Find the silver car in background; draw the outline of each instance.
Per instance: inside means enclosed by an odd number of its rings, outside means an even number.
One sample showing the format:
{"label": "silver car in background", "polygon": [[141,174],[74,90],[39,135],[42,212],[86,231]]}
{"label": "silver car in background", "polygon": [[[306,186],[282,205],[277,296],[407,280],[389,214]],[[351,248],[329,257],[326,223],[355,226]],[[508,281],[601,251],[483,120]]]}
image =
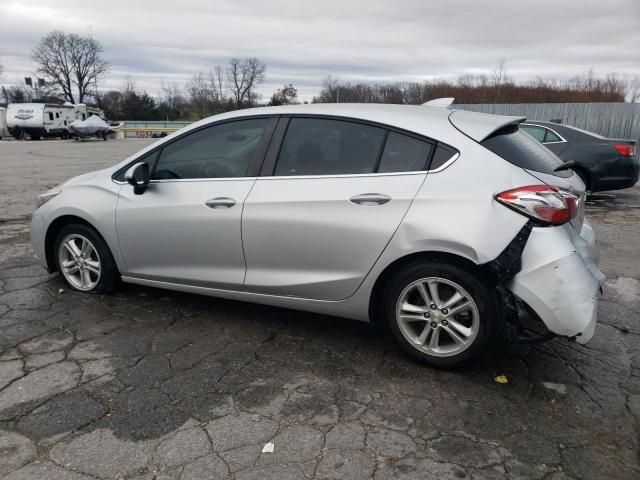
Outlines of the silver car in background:
{"label": "silver car in background", "polygon": [[81,175],[39,196],[30,231],[37,260],[50,271],[58,271],[71,288],[85,292],[112,292],[119,281],[340,316],[384,325],[408,354],[433,365],[447,367],[477,358],[508,325],[523,338],[562,336],[584,343],[592,337],[596,321],[597,300],[603,276],[598,269],[594,231],[584,217],[584,183],[570,170],[557,169],[563,162],[518,127],[525,118],[497,116],[427,106],[323,104],[248,109],[210,117],[166,137],[109,169]]}

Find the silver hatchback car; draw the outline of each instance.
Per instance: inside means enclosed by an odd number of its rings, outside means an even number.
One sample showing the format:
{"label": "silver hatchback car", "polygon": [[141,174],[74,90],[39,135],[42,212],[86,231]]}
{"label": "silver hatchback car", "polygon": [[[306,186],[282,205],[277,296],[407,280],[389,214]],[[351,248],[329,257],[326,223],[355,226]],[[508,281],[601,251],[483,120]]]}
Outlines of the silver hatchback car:
{"label": "silver hatchback car", "polygon": [[428,106],[321,104],[250,109],[213,116],[180,130],[110,168],[77,177],[39,196],[30,231],[37,260],[50,271],[59,271],[69,287],[82,292],[111,292],[119,281],[335,315],[384,325],[409,355],[433,365],[448,367],[478,357],[507,326],[526,341],[557,335],[585,343],[593,336],[596,320],[597,301],[603,276],[598,269],[594,231],[584,217],[584,183],[554,155],[518,127],[524,118],[488,115]]}

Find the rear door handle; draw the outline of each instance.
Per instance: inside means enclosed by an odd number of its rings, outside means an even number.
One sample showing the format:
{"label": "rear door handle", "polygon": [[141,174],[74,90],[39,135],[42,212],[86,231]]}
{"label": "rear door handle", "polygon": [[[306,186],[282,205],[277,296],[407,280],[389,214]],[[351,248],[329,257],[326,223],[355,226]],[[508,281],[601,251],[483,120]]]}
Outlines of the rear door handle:
{"label": "rear door handle", "polygon": [[390,201],[391,197],[385,194],[375,193],[366,193],[357,195],[350,198],[350,202],[360,205],[368,206],[381,205],[386,203]]}
{"label": "rear door handle", "polygon": [[210,208],[216,209],[225,208],[229,208],[233,207],[236,203],[234,199],[227,197],[217,197],[209,200],[205,202],[205,205]]}

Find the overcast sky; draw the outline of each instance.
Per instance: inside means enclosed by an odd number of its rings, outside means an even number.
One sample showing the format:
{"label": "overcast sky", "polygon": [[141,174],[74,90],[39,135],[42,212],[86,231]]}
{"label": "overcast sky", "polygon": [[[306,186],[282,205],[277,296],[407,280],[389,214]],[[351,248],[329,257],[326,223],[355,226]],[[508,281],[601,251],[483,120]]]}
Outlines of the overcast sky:
{"label": "overcast sky", "polygon": [[130,75],[138,87],[158,95],[161,84],[175,81],[183,83],[197,71],[208,72],[215,64],[225,64],[231,56],[257,56],[267,64],[267,81],[260,90],[266,97],[279,85],[292,81],[304,98],[309,98],[321,88],[322,79],[330,74],[341,80],[363,81],[414,80],[455,77],[465,73],[489,73],[501,57],[505,58],[508,73],[519,80],[540,76],[564,79],[593,68],[596,74],[615,72],[624,75],[640,75],[640,0],[538,0],[527,2],[515,0],[340,0],[181,0],[129,1],[115,0],[32,0],[26,1],[0,0],[0,63],[6,68],[1,83],[16,84],[36,70],[29,53],[42,36],[54,29],[83,34],[90,33],[103,44],[106,58],[112,65],[111,73],[102,81],[101,88],[119,88]]}

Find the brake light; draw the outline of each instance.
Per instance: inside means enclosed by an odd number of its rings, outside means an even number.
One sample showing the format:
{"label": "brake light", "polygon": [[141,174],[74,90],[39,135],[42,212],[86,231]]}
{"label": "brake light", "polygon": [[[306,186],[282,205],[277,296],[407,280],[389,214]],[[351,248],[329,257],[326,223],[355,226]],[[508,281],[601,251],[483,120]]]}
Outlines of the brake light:
{"label": "brake light", "polygon": [[617,144],[613,146],[618,152],[621,156],[628,157],[633,157],[635,154],[635,147],[634,145],[626,144]]}
{"label": "brake light", "polygon": [[567,190],[558,187],[546,185],[534,185],[532,186],[525,186],[503,192],[496,195],[496,200],[502,204],[526,216],[544,224],[553,225],[560,225],[569,221],[577,215],[578,209],[579,196]]}

